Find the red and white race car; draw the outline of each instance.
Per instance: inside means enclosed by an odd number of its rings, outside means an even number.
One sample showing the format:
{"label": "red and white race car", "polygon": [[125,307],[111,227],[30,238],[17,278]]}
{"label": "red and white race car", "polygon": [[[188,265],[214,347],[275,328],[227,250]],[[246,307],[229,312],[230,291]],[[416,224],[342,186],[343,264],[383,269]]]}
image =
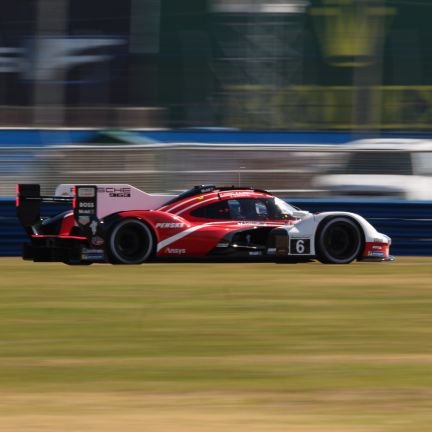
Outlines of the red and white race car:
{"label": "red and white race car", "polygon": [[[69,264],[86,264],[94,262],[105,262],[127,264],[139,264],[155,258],[169,257],[182,258],[246,258],[306,260],[317,259],[323,263],[346,264],[356,260],[370,260],[383,261],[393,259],[389,254],[391,239],[378,231],[360,215],[346,212],[328,212],[315,214],[297,209],[266,191],[240,187],[216,187],[212,185],[197,186],[179,195],[161,195],[149,194],[127,184],[73,185],[65,184],[58,186],[54,196],[40,196],[40,185],[19,184],[17,188],[17,214],[31,241],[23,246],[23,258],[35,261],[57,261]],[[72,209],[52,217],[40,217],[40,206],[41,202],[56,202],[71,203]]]}

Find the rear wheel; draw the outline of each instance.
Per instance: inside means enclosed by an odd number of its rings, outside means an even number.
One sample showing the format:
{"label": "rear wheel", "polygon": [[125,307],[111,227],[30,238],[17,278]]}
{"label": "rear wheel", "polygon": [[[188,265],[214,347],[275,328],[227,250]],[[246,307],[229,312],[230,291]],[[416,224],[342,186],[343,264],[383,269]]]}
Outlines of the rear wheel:
{"label": "rear wheel", "polygon": [[358,224],[350,218],[346,217],[336,217],[324,221],[317,234],[316,243],[317,258],[323,263],[336,264],[346,264],[350,263],[360,256],[364,243],[363,234]]}
{"label": "rear wheel", "polygon": [[151,230],[145,223],[137,219],[126,219],[116,224],[112,231],[109,240],[109,255],[113,263],[130,264],[139,264],[148,260],[153,256],[155,243]]}

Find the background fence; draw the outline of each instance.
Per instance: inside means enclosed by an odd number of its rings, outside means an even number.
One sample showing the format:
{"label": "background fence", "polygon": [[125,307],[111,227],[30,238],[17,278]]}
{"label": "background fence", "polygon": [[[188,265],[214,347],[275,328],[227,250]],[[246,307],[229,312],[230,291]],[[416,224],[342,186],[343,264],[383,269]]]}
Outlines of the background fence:
{"label": "background fence", "polygon": [[11,197],[15,195],[15,184],[19,182],[40,183],[44,194],[53,194],[56,186],[62,183],[122,183],[131,184],[148,192],[176,192],[187,189],[196,184],[239,185],[248,185],[282,193],[286,196],[309,196],[314,191],[311,182],[314,175],[327,163],[335,159],[335,155],[324,151],[319,145],[313,146],[233,144],[149,143],[143,144],[86,144],[73,146],[0,148],[0,196]]}
{"label": "background fence", "polygon": [[[380,231],[390,236],[393,241],[391,252],[395,255],[432,255],[432,202],[388,201],[384,202],[328,200],[306,199],[297,199],[288,201],[301,208],[315,212],[330,210],[353,211],[365,217]],[[19,256],[21,252],[21,245],[26,239],[24,231],[19,224],[15,214],[15,203],[13,199],[0,199],[0,256]],[[52,214],[62,211],[65,207],[56,205],[44,208],[45,214]]]}
{"label": "background fence", "polygon": [[[414,143],[403,150],[380,152],[378,144],[370,150],[356,149],[338,144],[311,143],[307,144],[272,143],[186,142],[158,142],[151,138],[125,132],[121,132],[114,136],[95,135],[94,141],[86,144],[29,147],[21,146],[5,146],[0,148],[0,197],[14,197],[16,183],[40,183],[44,194],[53,194],[56,186],[62,183],[122,183],[131,184],[148,192],[179,192],[197,184],[239,185],[265,189],[282,196],[315,198],[342,196],[337,190],[316,176],[324,174],[368,174],[369,168],[373,174],[378,174],[377,169],[386,170],[382,174],[403,175],[394,186],[391,199],[432,199],[431,188],[427,187],[432,177],[432,146],[429,142],[427,152]],[[371,196],[371,192],[363,182],[364,175],[355,184],[367,188],[343,192],[343,197],[354,197]],[[355,173],[350,163],[348,172],[347,160],[351,152],[363,152],[363,156],[356,160]],[[388,179],[377,178],[376,187],[382,189]],[[421,185],[417,185],[415,175],[423,175]],[[417,190],[416,194],[404,195],[407,190]],[[189,133],[189,139],[195,135]]]}

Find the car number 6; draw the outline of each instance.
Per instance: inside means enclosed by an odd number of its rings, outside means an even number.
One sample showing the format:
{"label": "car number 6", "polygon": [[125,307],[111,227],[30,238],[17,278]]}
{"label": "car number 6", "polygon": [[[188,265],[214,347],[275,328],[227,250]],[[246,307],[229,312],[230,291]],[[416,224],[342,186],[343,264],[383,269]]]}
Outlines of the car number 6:
{"label": "car number 6", "polygon": [[296,252],[299,254],[303,254],[305,250],[304,240],[298,240],[296,243]]}

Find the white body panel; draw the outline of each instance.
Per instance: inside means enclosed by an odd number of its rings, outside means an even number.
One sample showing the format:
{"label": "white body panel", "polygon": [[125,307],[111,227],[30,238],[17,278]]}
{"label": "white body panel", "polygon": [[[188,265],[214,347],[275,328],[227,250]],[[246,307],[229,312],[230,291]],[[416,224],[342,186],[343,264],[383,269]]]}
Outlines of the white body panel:
{"label": "white body panel", "polygon": [[[159,194],[149,194],[128,184],[97,184],[97,212],[97,217],[100,219],[108,215],[116,212],[132,210],[151,210],[159,208],[177,195]],[[61,184],[56,189],[55,196],[73,196],[73,192],[74,184]]]}
{"label": "white body panel", "polygon": [[[335,212],[325,212],[317,214],[307,213],[302,219],[294,225],[289,227],[284,227],[288,233],[290,239],[310,239],[310,255],[316,255],[315,244],[315,239],[317,228],[322,220],[330,216],[334,217],[338,216],[349,217],[355,220],[360,226],[364,234],[365,242],[371,242],[390,243],[390,238],[384,234],[378,232],[368,221],[358,214],[347,212],[333,211]],[[292,255],[299,255],[295,253]],[[289,254],[292,254],[290,250]]]}

